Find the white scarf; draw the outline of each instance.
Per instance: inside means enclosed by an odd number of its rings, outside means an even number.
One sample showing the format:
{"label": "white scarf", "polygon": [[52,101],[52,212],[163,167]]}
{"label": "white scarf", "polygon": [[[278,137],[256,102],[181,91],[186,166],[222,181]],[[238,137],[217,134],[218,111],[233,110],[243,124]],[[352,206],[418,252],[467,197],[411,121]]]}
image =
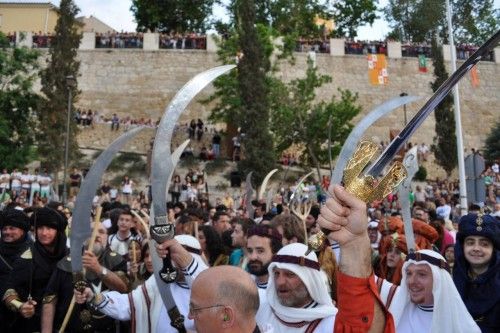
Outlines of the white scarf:
{"label": "white scarf", "polygon": [[[405,311],[409,311],[411,302],[406,281],[406,269],[409,264],[423,265],[427,265],[431,268],[433,276],[433,286],[432,291],[434,300],[431,333],[453,332],[454,333],[468,333],[481,332],[479,328],[467,310],[456,288],[449,272],[425,261],[409,260],[403,264],[401,286],[396,293],[389,309],[393,316],[397,332],[399,322]],[[421,250],[416,252],[431,256],[438,259],[445,260],[441,255],[434,251],[428,250]]]}
{"label": "white scarf", "polygon": [[[328,290],[326,273],[304,266],[300,266],[295,264],[272,262],[269,266],[268,271],[270,276],[266,290],[268,302],[274,312],[281,320],[292,323],[304,321],[310,321],[336,315],[338,310],[333,304]],[[281,269],[286,269],[294,273],[299,276],[306,287],[311,297],[318,305],[314,307],[304,308],[298,308],[283,306],[278,299],[272,271],[275,267]],[[300,243],[294,243],[284,247],[276,254],[281,255],[287,255],[299,257],[304,255],[307,250],[307,246]],[[318,262],[316,254],[312,252],[304,258]]]}

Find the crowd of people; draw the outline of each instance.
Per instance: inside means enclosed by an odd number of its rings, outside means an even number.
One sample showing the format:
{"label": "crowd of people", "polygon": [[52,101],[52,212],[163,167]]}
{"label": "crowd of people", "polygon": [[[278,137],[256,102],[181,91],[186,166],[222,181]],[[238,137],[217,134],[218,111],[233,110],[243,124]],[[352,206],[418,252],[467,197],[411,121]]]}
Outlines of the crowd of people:
{"label": "crowd of people", "polygon": [[[154,276],[153,256],[165,257],[168,252],[178,272],[175,282],[167,286],[175,300],[185,329],[200,332],[222,332],[226,326],[229,332],[304,332],[331,332],[336,329],[367,331],[370,326],[400,332],[497,332],[500,327],[499,317],[500,176],[497,163],[487,170],[489,181],[496,190],[495,201],[469,207],[469,214],[460,217],[457,182],[443,181],[429,182],[427,186],[416,186],[409,198],[398,198],[397,193],[366,205],[337,186],[332,195],[325,195],[330,185],[327,176],[318,184],[310,182],[272,192],[259,201],[240,188],[233,196],[228,192],[209,201],[204,171],[193,168],[184,176],[174,175],[168,191],[168,221],[175,226],[175,237],[150,248],[148,225],[151,205],[149,190],[139,192],[134,181],[125,175],[118,190],[104,181],[93,201],[93,221],[78,221],[73,218],[74,201],[85,174],[75,169],[70,174],[70,200],[66,205],[49,199],[43,174],[5,170],[0,177],[2,196],[0,255],[0,292],[2,296],[0,332],[51,332],[55,330],[105,332],[119,330],[123,332],[176,332],[171,325],[174,315],[167,311],[161,297],[165,291]],[[87,284],[74,290],[69,251],[81,251],[70,247],[74,223],[90,223],[95,235],[85,243],[82,259]],[[335,231],[328,236],[329,246],[306,254],[306,240],[315,237],[321,227]],[[401,213],[401,200],[410,200],[415,244],[409,244]],[[78,304],[64,321],[73,296]]]}
{"label": "crowd of people", "polygon": [[[106,33],[96,33],[96,48],[143,48],[143,33],[137,32],[108,32]],[[189,49],[206,50],[207,38],[204,34],[191,33],[181,34],[175,33],[165,34],[161,33],[159,37],[159,49]],[[387,55],[387,41],[362,41],[346,40],[344,48],[346,54],[360,55],[373,54],[383,54]],[[330,39],[311,39],[301,38],[296,41],[295,52],[302,52],[330,53]],[[430,43],[402,43],[401,47],[402,57],[417,57],[422,54],[429,58],[433,58]],[[34,48],[49,48],[53,37],[50,33],[46,34],[41,32],[32,32],[32,44]],[[471,44],[458,44],[456,47],[456,55],[458,60],[466,60],[479,47]],[[16,45],[16,33],[9,32],[7,36],[12,47]],[[487,54],[484,60],[489,61],[494,61],[494,54],[491,52]]]}

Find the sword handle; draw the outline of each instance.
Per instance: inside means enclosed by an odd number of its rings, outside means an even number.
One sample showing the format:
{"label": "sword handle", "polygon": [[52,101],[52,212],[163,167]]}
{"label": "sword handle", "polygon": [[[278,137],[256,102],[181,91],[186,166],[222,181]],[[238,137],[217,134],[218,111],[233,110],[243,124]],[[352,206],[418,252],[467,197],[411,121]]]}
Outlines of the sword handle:
{"label": "sword handle", "polygon": [[184,317],[179,311],[177,307],[178,306],[175,306],[167,311],[168,315],[170,319],[170,325],[174,328],[180,333],[186,333],[186,330],[184,326]]}
{"label": "sword handle", "polygon": [[[155,218],[155,225],[150,226],[150,230],[151,238],[160,244],[167,240],[172,239],[174,235],[174,228],[173,224],[167,222],[167,216],[159,216]],[[171,260],[170,254],[166,254],[168,255],[163,259],[163,266],[159,273],[160,278],[166,283],[171,283],[175,281],[177,277],[177,271],[173,266]]]}
{"label": "sword handle", "polygon": [[173,267],[170,256],[168,253],[167,255],[163,260],[163,266],[159,273],[160,278],[166,283],[171,283],[175,281],[177,277],[177,270]]}

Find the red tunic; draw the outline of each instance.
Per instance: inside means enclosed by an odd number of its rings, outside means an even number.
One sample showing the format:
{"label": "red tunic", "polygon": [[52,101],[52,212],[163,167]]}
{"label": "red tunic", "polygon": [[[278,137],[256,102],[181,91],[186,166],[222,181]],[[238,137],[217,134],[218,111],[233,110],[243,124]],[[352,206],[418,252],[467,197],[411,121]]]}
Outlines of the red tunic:
{"label": "red tunic", "polygon": [[339,271],[337,273],[337,287],[338,299],[337,306],[339,310],[336,316],[334,330],[335,333],[363,333],[368,332],[372,324],[374,313],[375,300],[379,303],[385,314],[385,326],[384,333],[395,333],[395,327],[392,315],[388,311],[383,304],[379,297],[373,273],[369,278],[357,278],[346,275]]}

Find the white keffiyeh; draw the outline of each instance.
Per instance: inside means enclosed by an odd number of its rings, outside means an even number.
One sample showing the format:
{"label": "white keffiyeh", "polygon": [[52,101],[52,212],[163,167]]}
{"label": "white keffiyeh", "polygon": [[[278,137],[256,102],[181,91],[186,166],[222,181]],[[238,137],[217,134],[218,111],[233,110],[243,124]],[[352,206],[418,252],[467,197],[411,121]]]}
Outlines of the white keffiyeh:
{"label": "white keffiyeh", "polygon": [[[296,264],[272,262],[268,269],[270,278],[269,279],[266,293],[268,302],[274,312],[281,320],[292,323],[304,321],[311,321],[327,317],[333,316],[337,313],[337,309],[333,304],[329,294],[326,275],[323,271]],[[317,303],[316,307],[300,308],[288,307],[281,304],[277,296],[276,287],[274,282],[273,273],[273,268],[285,269],[294,273],[299,276],[306,287],[313,301]],[[307,250],[307,246],[300,243],[294,243],[283,247],[276,255],[284,255],[300,257],[303,256],[308,259],[313,261],[318,262],[316,254],[312,252],[305,256],[304,255]]]}
{"label": "white keffiyeh", "polygon": [[[449,272],[426,261],[418,261],[410,259],[403,266],[401,286],[396,293],[389,309],[394,318],[397,333],[401,331],[403,327],[411,327],[401,318],[409,318],[409,312],[414,311],[415,305],[411,302],[406,280],[406,269],[410,264],[423,265],[427,265],[431,268],[433,276],[433,286],[432,290],[434,302],[430,333],[450,332],[457,333],[468,333],[481,332],[479,328],[467,310],[454,284],[451,276]],[[421,250],[417,252],[442,260],[446,260],[441,255],[436,252],[429,250]],[[423,332],[421,328],[415,328],[408,331]]]}

